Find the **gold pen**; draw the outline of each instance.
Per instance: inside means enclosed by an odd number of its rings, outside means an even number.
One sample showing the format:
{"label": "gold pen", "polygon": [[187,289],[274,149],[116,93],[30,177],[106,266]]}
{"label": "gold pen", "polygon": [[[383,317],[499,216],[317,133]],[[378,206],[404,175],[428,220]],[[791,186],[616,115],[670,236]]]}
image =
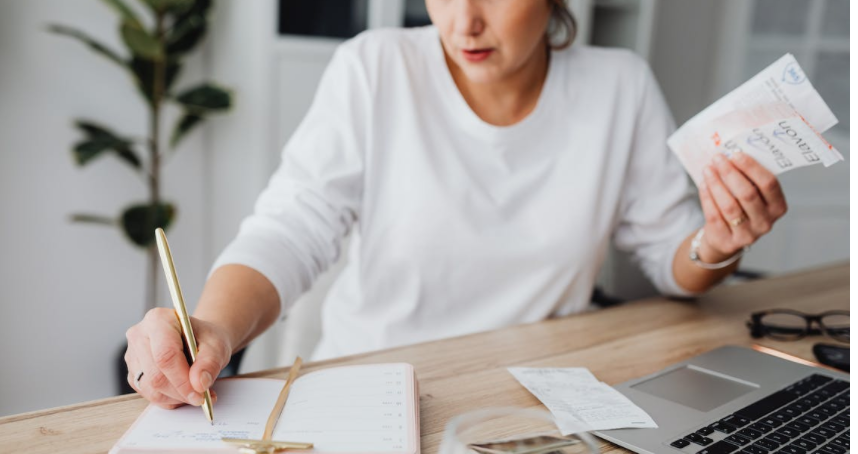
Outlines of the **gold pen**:
{"label": "gold pen", "polygon": [[[196,361],[196,356],[198,351],[189,316],[185,306],[179,282],[166,236],[162,228],[157,228],[155,232],[156,240],[160,256],[162,266],[164,270],[174,307],[182,328],[182,332],[187,346],[190,353],[192,363]],[[204,402],[202,408],[207,419],[213,424],[213,415],[211,395],[209,390],[204,391]]]}

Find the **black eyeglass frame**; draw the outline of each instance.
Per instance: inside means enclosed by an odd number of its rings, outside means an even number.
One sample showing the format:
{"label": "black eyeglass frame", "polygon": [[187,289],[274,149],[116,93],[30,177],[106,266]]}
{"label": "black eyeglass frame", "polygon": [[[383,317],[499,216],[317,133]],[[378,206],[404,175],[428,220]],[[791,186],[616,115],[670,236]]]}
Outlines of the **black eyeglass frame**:
{"label": "black eyeglass frame", "polygon": [[[840,342],[849,343],[849,339],[848,328],[845,336],[836,333],[832,327],[827,327],[822,321],[825,317],[833,315],[843,315],[850,318],[850,312],[847,310],[831,310],[816,314],[807,314],[796,310],[788,309],[774,309],[770,310],[760,311],[751,314],[751,319],[746,322],[746,325],[749,329],[753,338],[760,338],[767,336],[777,340],[799,340],[809,335],[824,335]],[[804,328],[797,328],[777,327],[765,325],[762,321],[763,317],[777,314],[784,314],[797,316],[805,319],[806,323]],[[819,330],[813,327],[814,321],[819,326]],[[783,334],[784,330],[788,333]]]}

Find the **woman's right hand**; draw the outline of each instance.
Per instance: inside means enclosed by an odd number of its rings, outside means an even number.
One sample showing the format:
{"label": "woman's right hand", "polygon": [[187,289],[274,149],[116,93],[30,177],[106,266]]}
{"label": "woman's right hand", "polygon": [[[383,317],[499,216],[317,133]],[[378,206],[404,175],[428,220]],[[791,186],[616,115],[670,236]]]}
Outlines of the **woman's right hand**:
{"label": "woman's right hand", "polygon": [[156,308],[149,311],[141,322],[131,327],[126,333],[128,347],[125,357],[129,372],[127,380],[136,391],[151,402],[163,408],[172,409],[187,404],[198,406],[203,403],[202,393],[210,387],[221,370],[228,364],[233,350],[227,332],[215,324],[191,317],[191,322],[198,348],[197,356],[193,366],[189,366],[184,353],[181,327],[174,309]]}

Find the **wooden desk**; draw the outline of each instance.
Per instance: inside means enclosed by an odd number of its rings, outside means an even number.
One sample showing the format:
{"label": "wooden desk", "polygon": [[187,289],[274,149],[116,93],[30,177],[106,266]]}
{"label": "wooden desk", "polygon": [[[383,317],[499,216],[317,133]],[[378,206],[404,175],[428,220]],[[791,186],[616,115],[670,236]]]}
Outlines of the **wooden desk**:
{"label": "wooden desk", "polygon": [[[751,311],[769,308],[793,308],[811,312],[849,308],[849,264],[718,289],[693,303],[657,298],[638,301],[611,309],[450,339],[321,362],[308,364],[302,372],[333,365],[404,361],[414,365],[420,384],[422,453],[436,453],[445,424],[453,416],[474,408],[505,405],[525,407],[540,406],[539,402],[515,381],[505,369],[509,366],[544,367],[587,367],[601,380],[613,384],[654,372],[670,364],[726,344],[753,345],[744,323]],[[53,453],[103,453],[109,450],[146,406],[146,402],[134,394],[58,408],[0,418],[0,446],[4,452]],[[813,361],[812,344],[822,339],[817,337],[796,342],[781,342],[764,339],[758,343]],[[250,375],[285,377],[288,370],[284,368]],[[625,451],[605,442],[602,451]]]}

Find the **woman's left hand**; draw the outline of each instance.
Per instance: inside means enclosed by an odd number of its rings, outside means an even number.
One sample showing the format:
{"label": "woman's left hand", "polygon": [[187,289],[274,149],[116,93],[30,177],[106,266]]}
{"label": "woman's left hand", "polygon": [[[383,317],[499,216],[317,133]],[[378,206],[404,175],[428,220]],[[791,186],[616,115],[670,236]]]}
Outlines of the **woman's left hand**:
{"label": "woman's left hand", "polygon": [[770,231],[774,223],[786,213],[788,207],[777,177],[746,153],[734,153],[729,160],[719,153],[710,165],[704,169],[705,184],[700,190],[700,198],[706,221],[703,243],[700,250],[701,260],[712,263],[718,262],[733,255],[743,248],[752,244],[763,235]]}

